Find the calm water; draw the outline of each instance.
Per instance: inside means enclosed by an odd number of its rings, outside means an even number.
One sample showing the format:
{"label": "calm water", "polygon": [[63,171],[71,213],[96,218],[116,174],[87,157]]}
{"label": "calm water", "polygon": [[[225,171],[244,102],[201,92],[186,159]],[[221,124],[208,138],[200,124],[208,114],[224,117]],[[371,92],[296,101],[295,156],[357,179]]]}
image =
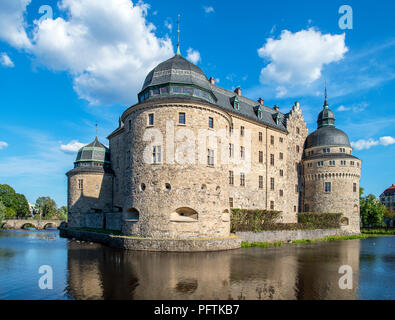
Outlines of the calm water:
{"label": "calm water", "polygon": [[[303,245],[289,245],[282,248],[252,248],[213,253],[166,253],[130,252],[108,248],[97,244],[81,243],[60,238],[58,232],[54,231],[0,231],[0,299],[395,299],[395,237],[380,237],[363,240],[353,240]],[[353,290],[339,290],[338,281],[340,277],[338,270],[341,265],[350,265],[353,270]],[[53,290],[41,290],[37,284],[41,275],[37,271],[41,265],[50,265],[53,269]]]}

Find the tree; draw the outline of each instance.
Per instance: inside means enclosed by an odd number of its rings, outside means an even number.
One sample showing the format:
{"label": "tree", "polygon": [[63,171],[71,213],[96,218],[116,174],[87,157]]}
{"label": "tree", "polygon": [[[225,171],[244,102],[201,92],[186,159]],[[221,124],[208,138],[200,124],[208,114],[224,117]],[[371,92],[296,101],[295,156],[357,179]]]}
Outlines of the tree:
{"label": "tree", "polygon": [[41,216],[45,217],[50,218],[56,215],[58,210],[57,205],[55,201],[49,197],[39,197],[36,201],[35,207],[39,212]]}
{"label": "tree", "polygon": [[384,217],[387,213],[387,209],[374,195],[370,194],[369,195],[361,199],[360,207],[361,209],[361,218],[362,222],[365,227],[371,226],[375,227],[376,226],[385,226],[383,221]]}
{"label": "tree", "polygon": [[5,205],[1,202],[0,203],[0,222],[1,222],[5,219],[6,215],[6,209]]}
{"label": "tree", "polygon": [[57,214],[56,214],[58,218],[58,219],[67,221],[67,207],[65,206],[63,206],[61,207],[57,210]]}
{"label": "tree", "polygon": [[[6,184],[0,184],[0,200],[6,208],[10,208],[13,210],[8,210],[8,214],[14,216],[18,215],[19,216],[27,216],[30,214],[29,207],[28,203],[24,195],[16,193],[14,189],[10,186]],[[12,213],[15,212],[15,215]]]}

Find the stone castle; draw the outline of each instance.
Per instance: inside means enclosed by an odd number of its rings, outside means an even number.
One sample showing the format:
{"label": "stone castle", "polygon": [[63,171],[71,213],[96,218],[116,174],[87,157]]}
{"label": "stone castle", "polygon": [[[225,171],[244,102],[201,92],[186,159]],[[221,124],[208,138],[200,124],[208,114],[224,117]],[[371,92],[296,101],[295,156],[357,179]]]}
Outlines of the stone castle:
{"label": "stone castle", "polygon": [[96,139],[91,143],[79,150],[73,169],[67,173],[68,181],[68,191],[69,227],[88,227],[121,230],[124,235],[160,239],[187,239],[228,237],[230,232],[230,209],[235,208],[277,210],[283,212],[279,222],[288,223],[297,222],[297,212],[343,212],[342,230],[352,233],[359,233],[359,188],[361,161],[352,155],[352,148],[346,134],[335,127],[335,118],[326,101],[318,117],[318,129],[309,135],[299,103],[295,103],[288,113],[282,113],[277,106],[272,108],[265,105],[263,100],[253,101],[243,96],[239,87],[233,92],[217,86],[213,78],[208,79],[201,69],[183,58],[178,52],[174,57],[160,64],[149,73],[138,96],[138,103],[126,109],[120,118],[118,128],[109,135],[109,149]]}

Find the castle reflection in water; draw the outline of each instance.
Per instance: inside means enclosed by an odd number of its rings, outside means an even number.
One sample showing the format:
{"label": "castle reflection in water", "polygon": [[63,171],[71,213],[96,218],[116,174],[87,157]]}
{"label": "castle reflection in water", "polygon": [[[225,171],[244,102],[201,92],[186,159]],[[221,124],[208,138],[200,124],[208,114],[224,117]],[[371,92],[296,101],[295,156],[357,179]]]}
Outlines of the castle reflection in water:
{"label": "castle reflection in water", "polygon": [[[358,240],[298,246],[290,245],[280,248],[265,249],[261,248],[252,248],[213,253],[177,253],[131,252],[113,249],[94,244],[83,244],[70,241],[68,245],[68,284],[67,291],[70,298],[81,299],[235,299],[357,299],[360,245]],[[353,289],[340,290],[338,282],[341,276],[338,272],[341,265],[350,265],[353,270]]]}

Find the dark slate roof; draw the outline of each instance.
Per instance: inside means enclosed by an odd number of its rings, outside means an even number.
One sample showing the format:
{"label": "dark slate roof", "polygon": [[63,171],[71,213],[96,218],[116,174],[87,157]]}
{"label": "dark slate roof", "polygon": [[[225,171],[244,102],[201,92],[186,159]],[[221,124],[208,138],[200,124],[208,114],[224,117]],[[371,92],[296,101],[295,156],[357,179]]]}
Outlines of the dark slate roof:
{"label": "dark slate roof", "polygon": [[347,134],[333,126],[326,126],[318,129],[309,135],[306,140],[305,145],[305,149],[322,146],[340,146],[351,147],[351,145]]}
{"label": "dark slate roof", "polygon": [[342,153],[327,153],[323,154],[316,154],[304,157],[304,160],[326,159],[345,159],[343,158],[359,160],[358,158],[350,154]]}
{"label": "dark slate roof", "polygon": [[[258,119],[257,110],[259,103],[242,96],[238,96],[239,104],[239,111],[233,107],[233,101],[236,93],[211,84],[201,69],[184,58],[176,54],[174,57],[160,64],[149,73],[146,78],[143,86],[142,91],[149,87],[168,83],[194,85],[205,89],[213,94],[215,98],[211,103],[225,110],[264,124],[277,129],[287,132],[286,125],[286,115],[267,106],[261,104],[262,112],[262,119]],[[196,99],[192,96],[180,95],[170,93],[166,94],[161,94],[150,98],[150,100],[157,99],[161,100],[171,98],[176,98],[201,101],[209,102],[203,99]],[[276,120],[277,116],[279,119],[278,124]]]}
{"label": "dark slate roof", "polygon": [[184,58],[179,55],[175,55],[175,56],[166,61],[161,63],[150,72],[147,76],[142,87],[142,91],[146,89],[147,87],[152,86],[168,83],[193,84],[206,89],[209,89],[209,82],[207,78],[201,69]]}
{"label": "dark slate roof", "polygon": [[395,186],[393,183],[393,185],[385,190],[381,195],[382,196],[390,196],[395,195]]}
{"label": "dark slate roof", "polygon": [[[257,111],[259,104],[258,102],[252,100],[242,96],[238,96],[239,102],[239,110],[235,109],[232,104],[232,102],[236,94],[233,92],[214,85],[209,84],[212,90],[217,99],[216,105],[230,112],[235,113],[250,119],[254,120],[283,131],[287,131],[286,126],[286,115],[273,109],[269,107],[264,105],[260,105],[262,109],[262,119],[258,119]],[[279,123],[277,125],[276,120],[277,113],[280,119]]]}
{"label": "dark slate roof", "polygon": [[83,147],[79,150],[76,158],[75,163],[82,162],[97,162],[110,163],[110,152],[108,148],[98,141],[98,140],[97,136],[94,141],[91,143]]}

